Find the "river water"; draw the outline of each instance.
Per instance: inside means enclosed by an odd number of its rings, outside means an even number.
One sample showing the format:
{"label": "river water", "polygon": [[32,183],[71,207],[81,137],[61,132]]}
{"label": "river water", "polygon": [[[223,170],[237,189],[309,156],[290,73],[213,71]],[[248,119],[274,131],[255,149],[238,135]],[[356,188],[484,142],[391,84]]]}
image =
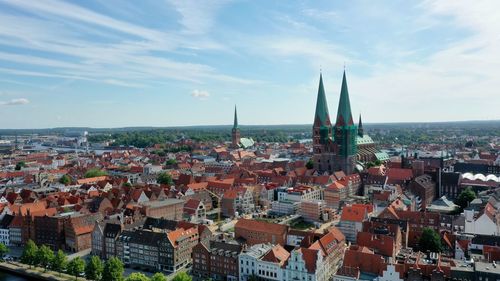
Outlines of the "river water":
{"label": "river water", "polygon": [[0,270],[0,281],[26,281],[30,280],[23,277],[18,276],[10,274],[11,273],[1,272]]}

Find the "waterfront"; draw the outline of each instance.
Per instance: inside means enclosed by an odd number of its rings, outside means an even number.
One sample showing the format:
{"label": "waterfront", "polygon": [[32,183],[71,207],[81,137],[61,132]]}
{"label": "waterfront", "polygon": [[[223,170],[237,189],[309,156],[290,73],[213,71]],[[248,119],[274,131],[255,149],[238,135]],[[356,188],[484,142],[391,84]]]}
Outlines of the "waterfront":
{"label": "waterfront", "polygon": [[10,274],[12,273],[2,272],[0,270],[0,281],[26,281],[31,280],[24,277],[21,277],[16,275]]}

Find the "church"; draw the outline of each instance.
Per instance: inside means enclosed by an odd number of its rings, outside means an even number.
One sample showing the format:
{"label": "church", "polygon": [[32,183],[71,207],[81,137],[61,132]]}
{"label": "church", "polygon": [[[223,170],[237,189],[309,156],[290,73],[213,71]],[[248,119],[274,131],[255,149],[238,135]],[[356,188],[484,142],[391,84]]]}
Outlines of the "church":
{"label": "church", "polygon": [[352,115],[345,71],[343,75],[339,101],[336,119],[334,124],[331,122],[321,73],[320,77],[313,128],[313,160],[315,170],[322,174],[325,173],[331,174],[337,171],[343,171],[348,175],[353,173],[357,170],[362,169],[362,165],[357,165],[364,163],[377,160],[384,161],[388,159],[387,154],[378,151],[375,147],[373,140],[367,135],[364,132],[360,116],[358,126],[354,123]]}

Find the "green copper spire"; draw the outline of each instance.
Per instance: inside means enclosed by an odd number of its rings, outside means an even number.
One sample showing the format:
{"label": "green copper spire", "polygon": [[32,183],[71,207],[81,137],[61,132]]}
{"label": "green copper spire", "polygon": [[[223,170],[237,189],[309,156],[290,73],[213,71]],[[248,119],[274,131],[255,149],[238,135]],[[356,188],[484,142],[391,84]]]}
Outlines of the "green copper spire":
{"label": "green copper spire", "polygon": [[322,79],[322,74],[320,73],[319,89],[318,90],[317,101],[316,105],[315,118],[314,122],[316,123],[318,119],[319,121],[319,125],[322,126],[329,126],[329,120],[330,122],[329,115],[328,106],[327,104],[325,92]]}
{"label": "green copper spire", "polygon": [[339,103],[336,122],[336,125],[339,126],[353,125],[353,120],[352,116],[348,90],[346,79],[345,69],[344,71]]}
{"label": "green copper spire", "polygon": [[238,129],[238,125],[237,110],[236,106],[235,104],[234,115],[234,120],[233,129]]}
{"label": "green copper spire", "polygon": [[361,114],[359,115],[358,130],[358,134],[361,138],[362,137],[364,136],[364,132],[362,124]]}

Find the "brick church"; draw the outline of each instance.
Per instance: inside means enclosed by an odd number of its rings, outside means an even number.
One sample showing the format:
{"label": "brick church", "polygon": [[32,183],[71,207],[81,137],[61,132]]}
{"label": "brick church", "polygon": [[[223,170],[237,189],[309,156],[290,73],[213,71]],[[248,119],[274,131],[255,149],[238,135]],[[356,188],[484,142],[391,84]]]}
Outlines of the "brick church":
{"label": "brick church", "polygon": [[322,75],[320,74],[319,86],[313,128],[313,160],[315,170],[322,174],[325,173],[331,174],[334,172],[342,170],[348,175],[354,173],[357,166],[357,162],[366,162],[373,161],[377,159],[383,161],[388,159],[387,154],[378,151],[370,137],[364,133],[360,117],[358,125],[354,124],[351,109],[345,71],[344,70],[336,119],[334,124],[331,123],[323,82]]}

